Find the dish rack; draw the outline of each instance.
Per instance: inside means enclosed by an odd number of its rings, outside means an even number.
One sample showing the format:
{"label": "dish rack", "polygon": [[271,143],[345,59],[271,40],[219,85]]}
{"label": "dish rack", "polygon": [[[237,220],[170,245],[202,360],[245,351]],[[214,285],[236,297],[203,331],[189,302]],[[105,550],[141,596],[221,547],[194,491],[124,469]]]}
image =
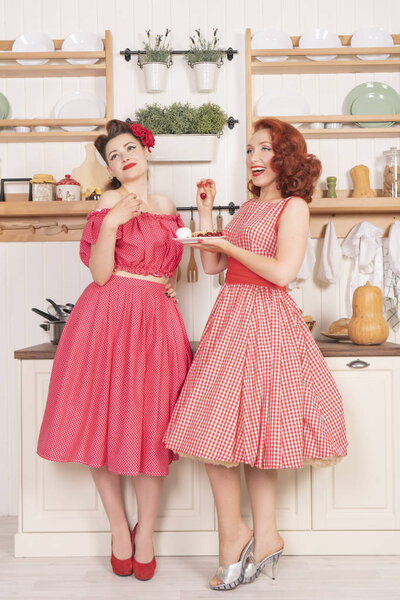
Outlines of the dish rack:
{"label": "dish rack", "polygon": [[[68,119],[41,118],[33,119],[5,119],[1,120],[0,142],[25,142],[77,141],[94,140],[104,129],[106,122],[113,117],[112,48],[112,38],[110,30],[106,30],[103,41],[104,51],[61,51],[63,40],[53,40],[55,51],[51,52],[12,52],[13,40],[0,40],[1,60],[7,64],[0,64],[0,77],[5,78],[89,77],[105,77],[106,91],[106,111],[105,118],[91,119],[82,119],[78,118]],[[11,129],[18,127],[28,127],[44,126],[52,128],[59,128],[63,126],[94,126],[100,128],[90,131],[59,131],[61,130],[17,132]],[[14,62],[18,59],[41,59],[49,59],[48,63],[40,65],[22,65]],[[71,64],[67,62],[66,58],[82,59],[87,58],[98,58],[98,62],[94,64]]]}
{"label": "dish rack", "polygon": [[[400,72],[400,34],[391,34],[395,47],[378,47],[370,48],[350,47],[351,35],[339,35],[342,44],[342,48],[318,48],[308,49],[299,47],[300,36],[290,36],[293,44],[293,49],[260,49],[252,50],[251,45],[252,33],[249,27],[246,31],[246,91],[247,135],[251,135],[253,122],[259,118],[253,115],[253,91],[252,79],[253,75],[317,74],[329,73],[388,72]],[[348,126],[357,122],[383,122],[393,121],[399,124],[400,114],[372,115],[344,115],[295,115],[279,116],[280,120],[291,123],[303,123],[299,130],[307,138],[323,138],[396,137],[400,136],[400,124],[389,127],[361,128]],[[323,128],[313,129],[306,125],[314,122],[323,123],[340,123],[345,126],[335,128]],[[384,55],[388,54],[395,57],[381,60],[362,60],[356,56],[364,54]],[[255,56],[265,56],[272,57],[281,55],[289,56],[288,60],[263,62],[257,60]],[[305,57],[320,54],[338,56],[332,60],[320,61],[313,61]]]}

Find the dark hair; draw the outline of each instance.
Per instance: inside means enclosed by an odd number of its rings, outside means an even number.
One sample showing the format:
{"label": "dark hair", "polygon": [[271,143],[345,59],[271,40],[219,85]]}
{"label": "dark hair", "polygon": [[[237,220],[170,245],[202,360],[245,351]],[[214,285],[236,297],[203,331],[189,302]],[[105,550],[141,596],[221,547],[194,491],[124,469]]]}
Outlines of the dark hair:
{"label": "dark hair", "polygon": [[[294,126],[280,120],[272,119],[259,119],[254,125],[254,133],[263,129],[270,129],[272,147],[274,154],[271,160],[271,167],[277,175],[277,188],[281,191],[282,197],[295,196],[301,197],[308,202],[311,202],[315,184],[321,174],[321,162],[312,154],[308,153],[304,137]],[[248,190],[258,198],[260,195],[260,187],[254,185],[251,179],[248,184]]]}
{"label": "dark hair", "polygon": [[[129,134],[137,140],[143,148],[142,141],[134,136],[127,122],[116,119],[112,119],[106,123],[106,130],[107,134],[103,134],[98,136],[95,141],[94,144],[96,148],[107,165],[108,163],[106,156],[106,146],[110,140],[122,134]],[[121,187],[120,181],[114,176],[106,185],[104,191],[112,189],[117,189]]]}

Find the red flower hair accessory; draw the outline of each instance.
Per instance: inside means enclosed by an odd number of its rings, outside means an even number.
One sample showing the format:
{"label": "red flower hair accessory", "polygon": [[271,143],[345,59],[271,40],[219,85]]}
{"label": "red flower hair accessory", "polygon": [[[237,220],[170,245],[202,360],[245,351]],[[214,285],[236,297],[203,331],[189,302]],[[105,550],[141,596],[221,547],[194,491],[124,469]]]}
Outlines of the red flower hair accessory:
{"label": "red flower hair accessory", "polygon": [[149,152],[151,152],[151,147],[154,147],[155,143],[154,135],[150,130],[135,122],[128,122],[129,128],[131,129],[132,133],[136,138],[140,139],[143,145],[148,148]]}

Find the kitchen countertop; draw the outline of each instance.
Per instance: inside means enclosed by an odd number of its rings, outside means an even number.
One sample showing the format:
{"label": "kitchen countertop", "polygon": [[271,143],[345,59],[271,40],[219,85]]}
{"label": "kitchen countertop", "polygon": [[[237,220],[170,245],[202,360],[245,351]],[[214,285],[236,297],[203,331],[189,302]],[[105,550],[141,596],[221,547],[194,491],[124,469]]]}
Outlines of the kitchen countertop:
{"label": "kitchen countertop", "polygon": [[[324,357],[357,356],[355,357],[368,356],[400,356],[400,344],[385,342],[384,344],[372,346],[362,346],[348,343],[320,340],[316,340],[319,347]],[[57,346],[50,343],[45,343],[14,351],[14,358],[23,360],[48,359],[53,359]],[[193,353],[197,349],[199,342],[191,342]]]}

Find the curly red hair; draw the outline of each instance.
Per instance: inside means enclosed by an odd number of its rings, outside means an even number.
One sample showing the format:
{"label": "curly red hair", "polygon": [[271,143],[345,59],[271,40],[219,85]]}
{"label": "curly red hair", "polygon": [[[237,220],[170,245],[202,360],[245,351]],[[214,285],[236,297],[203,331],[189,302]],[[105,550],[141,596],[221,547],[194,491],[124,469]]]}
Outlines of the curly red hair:
{"label": "curly red hair", "polygon": [[[282,197],[295,196],[301,197],[308,202],[311,202],[315,184],[321,174],[321,162],[312,154],[308,153],[304,137],[296,128],[288,123],[273,118],[269,119],[262,118],[254,124],[254,133],[262,129],[270,130],[272,147],[274,154],[271,160],[271,167],[277,174],[277,188],[282,192]],[[254,185],[251,179],[248,184],[249,191],[257,197],[260,195],[260,187]]]}

